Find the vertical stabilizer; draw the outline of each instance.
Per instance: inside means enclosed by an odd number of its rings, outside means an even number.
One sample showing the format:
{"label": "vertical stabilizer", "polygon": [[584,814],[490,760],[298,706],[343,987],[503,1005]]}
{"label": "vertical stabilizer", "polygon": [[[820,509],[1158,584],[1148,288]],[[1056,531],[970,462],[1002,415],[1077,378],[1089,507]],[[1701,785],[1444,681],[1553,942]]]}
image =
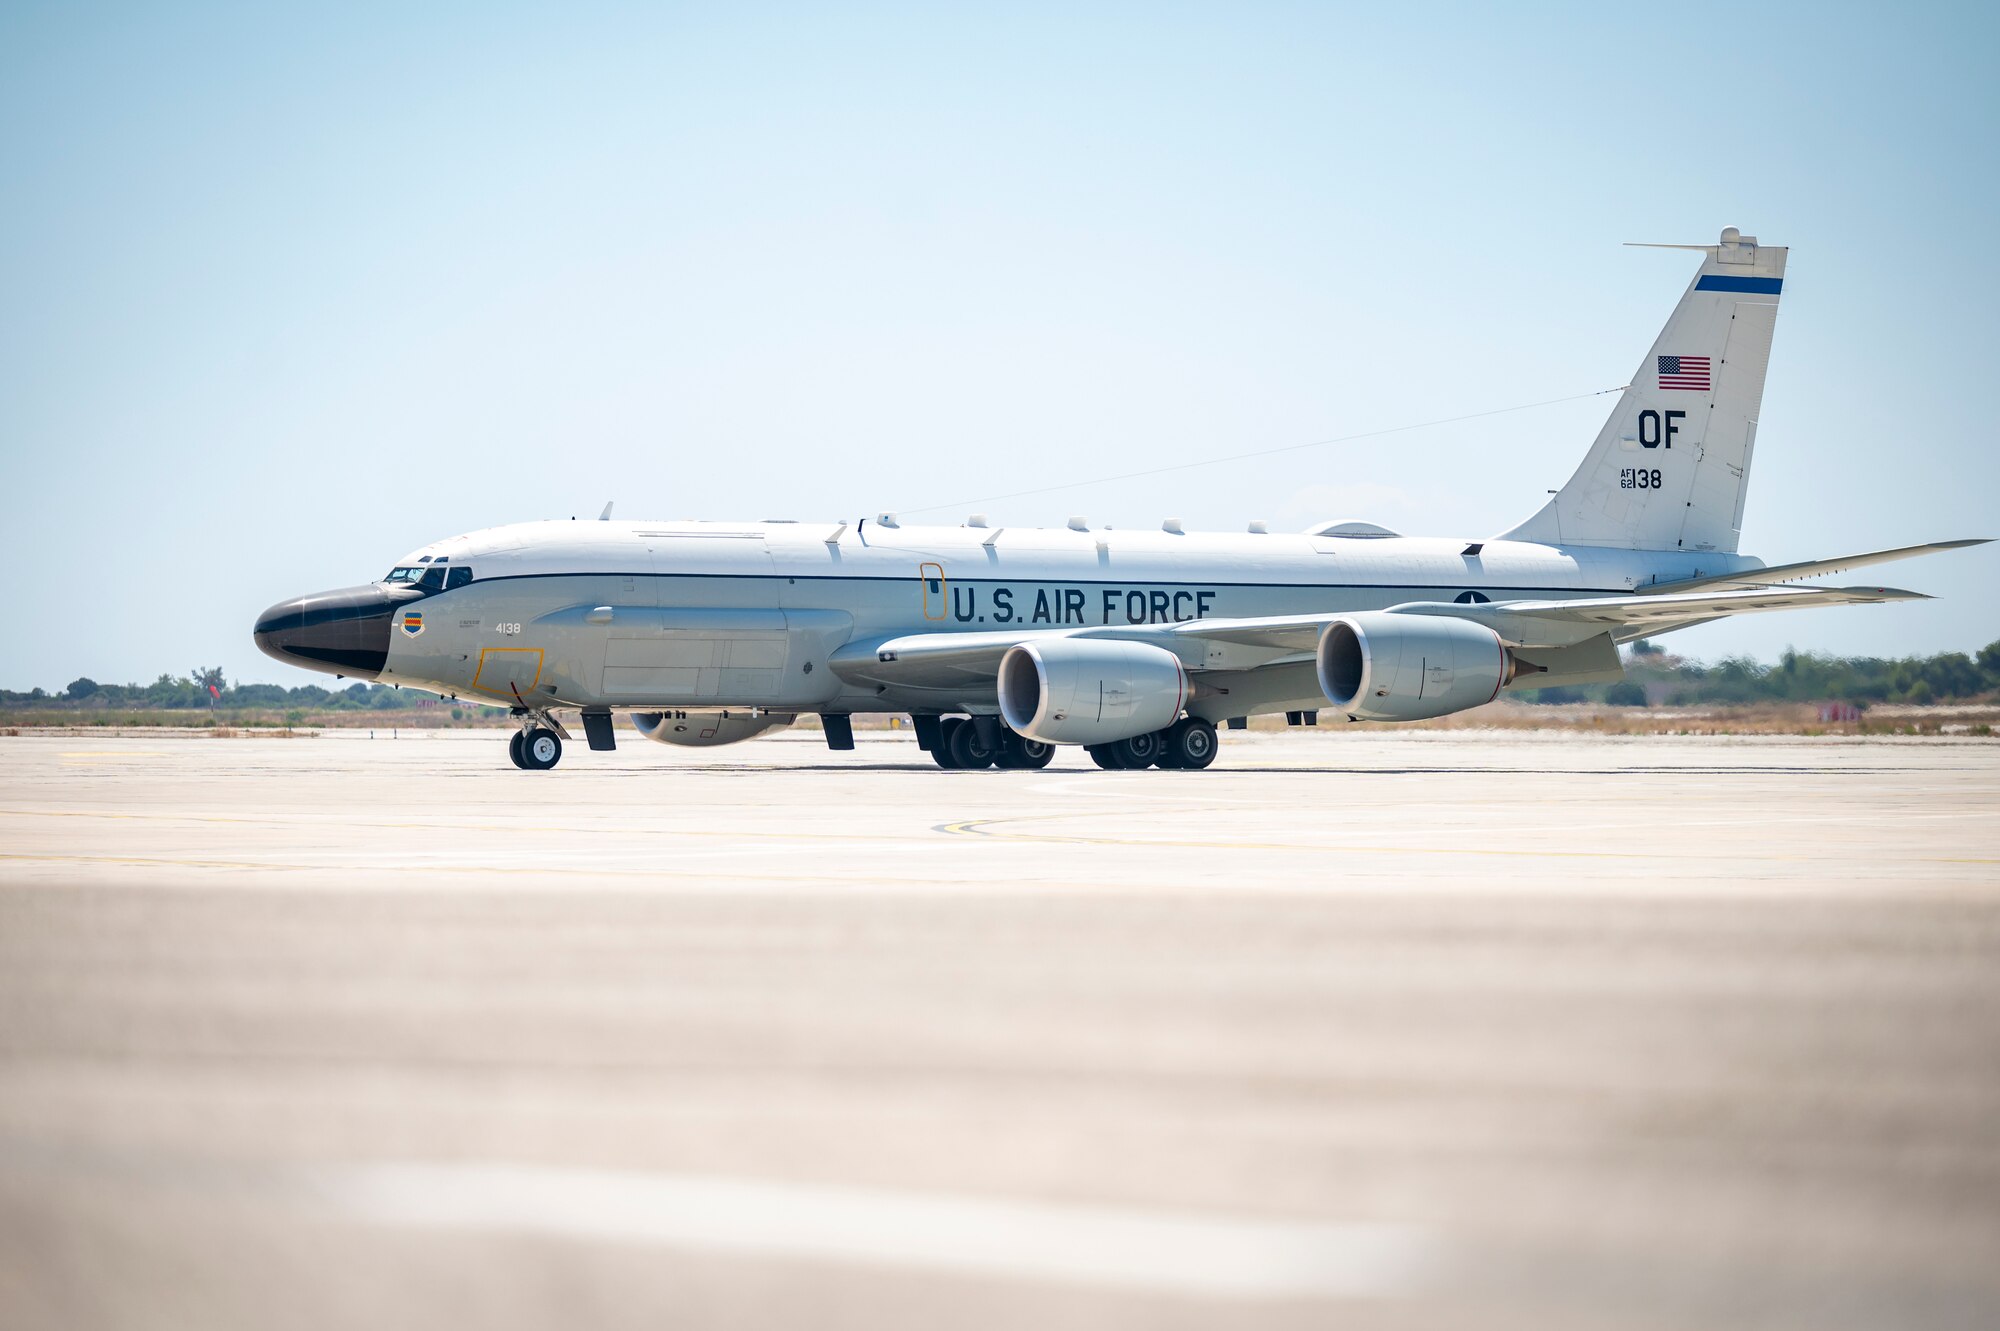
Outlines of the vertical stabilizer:
{"label": "vertical stabilizer", "polygon": [[1705,256],[1698,272],[1574,476],[1539,512],[1500,538],[1576,546],[1736,552],[1755,436],[1787,253],[1728,228],[1717,245],[1664,247],[1694,250]]}

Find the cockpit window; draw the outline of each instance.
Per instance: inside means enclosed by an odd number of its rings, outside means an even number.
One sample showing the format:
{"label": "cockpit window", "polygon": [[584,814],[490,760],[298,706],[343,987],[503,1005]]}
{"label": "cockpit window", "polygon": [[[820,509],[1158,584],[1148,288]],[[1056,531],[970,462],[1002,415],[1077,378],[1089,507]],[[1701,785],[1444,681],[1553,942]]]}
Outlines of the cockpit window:
{"label": "cockpit window", "polygon": [[446,586],[447,590],[464,586],[472,580],[472,571],[469,567],[461,565],[449,569]]}
{"label": "cockpit window", "polygon": [[415,582],[426,570],[415,567],[404,566],[395,568],[382,580],[388,583],[395,584]]}
{"label": "cockpit window", "polygon": [[441,566],[434,565],[423,570],[417,585],[423,590],[434,591],[442,590],[447,569]]}

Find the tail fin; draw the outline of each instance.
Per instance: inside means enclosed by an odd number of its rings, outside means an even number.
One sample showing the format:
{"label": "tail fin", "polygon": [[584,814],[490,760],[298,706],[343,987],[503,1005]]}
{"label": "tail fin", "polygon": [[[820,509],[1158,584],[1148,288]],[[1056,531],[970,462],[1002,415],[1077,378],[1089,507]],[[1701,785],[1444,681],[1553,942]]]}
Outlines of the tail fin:
{"label": "tail fin", "polygon": [[1729,227],[1714,246],[1662,246],[1701,251],[1707,257],[1574,476],[1538,513],[1499,538],[1567,545],[1736,552],[1757,424],[1787,253],[1786,248],[1761,246]]}

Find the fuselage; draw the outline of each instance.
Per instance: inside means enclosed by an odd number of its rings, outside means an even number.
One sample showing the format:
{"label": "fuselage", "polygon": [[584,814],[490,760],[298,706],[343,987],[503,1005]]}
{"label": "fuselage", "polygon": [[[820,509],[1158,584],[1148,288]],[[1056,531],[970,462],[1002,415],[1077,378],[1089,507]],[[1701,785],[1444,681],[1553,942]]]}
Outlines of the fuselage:
{"label": "fuselage", "polygon": [[355,629],[378,604],[386,634],[379,665],[369,670],[372,638],[346,654],[287,651],[277,606],[259,626],[259,642],[275,655],[317,668],[526,708],[642,709],[739,707],[838,712],[992,709],[991,680],[913,690],[853,677],[843,663],[900,634],[1069,628],[1099,631],[1193,620],[1375,610],[1405,602],[1601,596],[1759,565],[1740,556],[1396,536],[907,526],[857,523],[550,521],[505,526],[448,538],[412,552],[379,584],[345,592]]}

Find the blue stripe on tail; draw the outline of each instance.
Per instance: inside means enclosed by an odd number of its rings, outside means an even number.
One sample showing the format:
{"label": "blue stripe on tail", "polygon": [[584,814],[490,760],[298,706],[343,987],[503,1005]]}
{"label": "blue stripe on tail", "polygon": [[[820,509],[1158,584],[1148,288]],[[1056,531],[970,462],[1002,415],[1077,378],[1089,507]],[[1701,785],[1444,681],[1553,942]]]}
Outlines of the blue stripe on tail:
{"label": "blue stripe on tail", "polygon": [[1765,294],[1777,295],[1781,292],[1783,281],[1778,278],[1744,277],[1721,275],[1701,276],[1696,285],[1696,290]]}

